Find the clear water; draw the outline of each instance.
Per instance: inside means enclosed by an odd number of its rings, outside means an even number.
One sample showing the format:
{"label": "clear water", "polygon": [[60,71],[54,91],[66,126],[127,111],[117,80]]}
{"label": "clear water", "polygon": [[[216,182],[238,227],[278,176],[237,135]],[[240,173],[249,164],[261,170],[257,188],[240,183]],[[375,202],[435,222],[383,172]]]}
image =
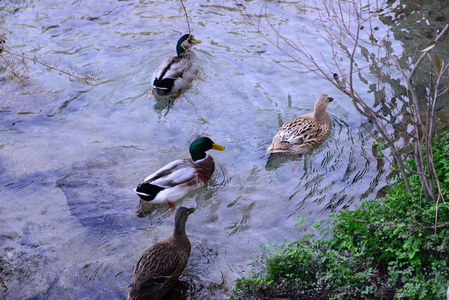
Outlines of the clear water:
{"label": "clear water", "polygon": [[[183,95],[178,106],[147,98],[151,73],[164,57],[175,54],[175,41],[188,30],[177,1],[41,1],[2,1],[1,26],[10,50],[32,56],[50,64],[87,71],[98,71],[102,79],[97,86],[81,85],[35,64],[29,63],[30,85],[22,88],[2,70],[0,101],[0,248],[1,270],[0,295],[6,299],[126,299],[133,265],[148,246],[172,233],[174,221],[165,204],[141,208],[133,189],[143,178],[166,163],[178,158],[187,157],[190,141],[203,134],[226,147],[224,152],[210,151],[218,165],[210,183],[179,201],[176,205],[198,208],[188,219],[187,232],[192,243],[192,253],[183,281],[191,283],[190,299],[219,299],[259,253],[260,246],[269,242],[299,239],[303,232],[295,228],[295,217],[326,218],[330,212],[352,207],[365,198],[373,198],[385,184],[389,166],[373,158],[372,139],[361,124],[365,122],[354,109],[349,98],[314,74],[300,74],[277,64],[275,59],[287,59],[245,22],[236,2],[186,1],[193,32],[203,42],[195,48],[201,65],[199,77]],[[295,158],[267,163],[266,150],[281,123],[312,110],[316,98],[324,92],[336,98],[327,109],[334,120],[330,138],[298,163]],[[286,35],[293,39],[309,39],[319,53],[329,51],[311,26],[316,22],[313,11],[300,9],[301,2],[269,3],[274,18],[282,18]],[[262,1],[246,1],[243,6],[256,14],[261,11]]]}

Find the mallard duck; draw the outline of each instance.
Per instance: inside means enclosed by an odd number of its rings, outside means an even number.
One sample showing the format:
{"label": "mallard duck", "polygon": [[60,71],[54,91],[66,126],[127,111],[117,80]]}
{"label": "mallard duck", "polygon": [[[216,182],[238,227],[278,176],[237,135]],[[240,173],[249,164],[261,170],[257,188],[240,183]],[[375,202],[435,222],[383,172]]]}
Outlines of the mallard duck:
{"label": "mallard duck", "polygon": [[299,155],[300,158],[305,153],[321,144],[326,139],[331,127],[331,119],[329,115],[326,111],[328,104],[334,100],[334,99],[323,93],[316,101],[313,112],[294,118],[288,122],[283,124],[279,132],[275,135],[271,144],[268,149],[268,153],[276,153],[282,155]]}
{"label": "mallard duck", "polygon": [[157,95],[162,96],[166,96],[178,93],[178,98],[180,97],[181,91],[189,87],[190,84],[198,72],[199,69],[196,54],[190,50],[192,46],[202,42],[199,40],[195,40],[192,34],[185,34],[178,40],[176,48],[177,56],[167,57],[158,67],[155,71],[151,79],[151,89],[149,96],[154,92]]}
{"label": "mallard duck", "polygon": [[194,212],[195,208],[188,209],[184,207],[177,208],[175,219],[175,227],[173,235],[154,244],[144,252],[135,266],[133,273],[134,274],[129,293],[128,300],[136,300],[140,299],[153,300],[159,299],[170,290],[179,278],[185,268],[189,258],[191,250],[191,245],[185,231],[185,225],[189,215]]}
{"label": "mallard duck", "polygon": [[168,202],[169,206],[173,207],[172,202],[181,198],[189,192],[202,186],[208,181],[214,172],[215,166],[213,157],[205,152],[211,149],[223,151],[225,147],[217,144],[207,137],[200,137],[193,141],[190,146],[190,150],[191,158],[178,159],[166,165],[147,177],[143,182],[139,184],[135,191],[141,199],[153,203],[163,203]]}

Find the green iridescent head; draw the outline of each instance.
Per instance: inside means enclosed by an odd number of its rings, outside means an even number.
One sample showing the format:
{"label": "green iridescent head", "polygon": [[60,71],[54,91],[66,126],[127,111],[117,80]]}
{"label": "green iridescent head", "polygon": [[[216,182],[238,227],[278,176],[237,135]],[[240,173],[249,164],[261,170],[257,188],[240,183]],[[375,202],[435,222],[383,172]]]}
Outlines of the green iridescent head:
{"label": "green iridescent head", "polygon": [[176,48],[178,58],[179,57],[181,57],[186,51],[187,50],[194,45],[197,44],[201,43],[201,41],[199,40],[194,39],[194,38],[192,34],[185,34],[178,40]]}
{"label": "green iridescent head", "polygon": [[191,143],[189,151],[194,161],[202,159],[206,157],[206,153],[205,152],[211,149],[222,151],[225,150],[225,146],[219,145],[213,142],[210,138],[206,137],[200,137],[195,140]]}

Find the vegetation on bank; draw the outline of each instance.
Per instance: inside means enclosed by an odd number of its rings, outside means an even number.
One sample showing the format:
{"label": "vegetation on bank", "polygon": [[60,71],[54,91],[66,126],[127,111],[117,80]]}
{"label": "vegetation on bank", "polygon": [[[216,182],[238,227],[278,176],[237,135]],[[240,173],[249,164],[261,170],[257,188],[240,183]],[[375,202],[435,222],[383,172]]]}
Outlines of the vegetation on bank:
{"label": "vegetation on bank", "polygon": [[[409,194],[401,177],[396,177],[390,186],[385,198],[365,201],[353,211],[342,211],[332,215],[328,221],[315,223],[315,227],[321,232],[320,237],[316,237],[312,234],[306,235],[299,241],[268,245],[263,248],[262,255],[254,265],[264,265],[262,270],[253,269],[251,277],[240,278],[232,292],[231,299],[254,299],[277,298],[300,299],[446,299],[446,290],[449,284],[449,193],[449,130],[434,137],[433,156],[435,168],[442,189],[437,201],[428,201],[423,193],[419,177],[416,173],[410,172],[408,177],[413,193]],[[413,160],[408,160],[408,167],[417,170]],[[299,225],[305,225],[301,218]]]}
{"label": "vegetation on bank", "polygon": [[[320,236],[306,235],[300,241],[266,245],[250,276],[239,279],[230,296],[233,299],[445,299],[449,278],[449,131],[435,135],[437,109],[448,96],[449,65],[444,61],[447,56],[445,40],[449,33],[449,22],[445,19],[432,19],[431,8],[415,1],[406,1],[400,5],[389,6],[383,2],[367,3],[360,1],[326,1],[319,3],[316,31],[320,32],[320,39],[329,45],[327,53],[333,53],[332,58],[317,52],[307,39],[293,39],[284,35],[281,25],[273,21],[276,11],[271,11],[269,6],[264,6],[264,17],[257,17],[243,10],[246,22],[251,25],[270,43],[288,57],[288,67],[298,68],[298,72],[313,73],[348,96],[361,115],[369,119],[370,126],[365,127],[376,141],[375,147],[396,169],[397,177],[392,179],[387,195],[381,199],[365,201],[353,211],[341,211],[330,216],[329,220],[315,224]],[[374,106],[364,100],[367,87],[374,97]],[[410,26],[417,23],[415,17],[430,25],[410,30]],[[403,32],[410,32],[400,45],[390,37],[401,38]],[[300,219],[301,226],[306,220]],[[369,81],[374,76],[376,81]]]}

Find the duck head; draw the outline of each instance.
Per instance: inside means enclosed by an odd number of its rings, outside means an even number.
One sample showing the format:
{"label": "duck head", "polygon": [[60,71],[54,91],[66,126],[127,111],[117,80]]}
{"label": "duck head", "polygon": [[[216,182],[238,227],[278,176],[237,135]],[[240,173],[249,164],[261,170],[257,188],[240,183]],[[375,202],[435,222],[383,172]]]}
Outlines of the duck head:
{"label": "duck head", "polygon": [[185,234],[185,225],[189,215],[195,211],[195,208],[191,208],[181,207],[177,209],[175,217],[175,231],[174,229],[175,234]]}
{"label": "duck head", "polygon": [[178,40],[176,48],[177,54],[178,57],[182,57],[193,45],[201,43],[201,41],[199,40],[194,39],[193,35],[191,34],[185,34]]}
{"label": "duck head", "polygon": [[216,150],[222,151],[225,150],[225,147],[221,145],[214,143],[210,138],[206,137],[200,137],[195,140],[191,143],[189,151],[194,162],[195,161],[202,159],[206,157],[206,153],[205,152],[211,149]]}
{"label": "duck head", "polygon": [[330,97],[326,94],[322,94],[317,100],[314,107],[314,118],[315,120],[319,120],[323,119],[326,115],[326,110],[328,106],[328,104],[334,100],[334,98]]}

